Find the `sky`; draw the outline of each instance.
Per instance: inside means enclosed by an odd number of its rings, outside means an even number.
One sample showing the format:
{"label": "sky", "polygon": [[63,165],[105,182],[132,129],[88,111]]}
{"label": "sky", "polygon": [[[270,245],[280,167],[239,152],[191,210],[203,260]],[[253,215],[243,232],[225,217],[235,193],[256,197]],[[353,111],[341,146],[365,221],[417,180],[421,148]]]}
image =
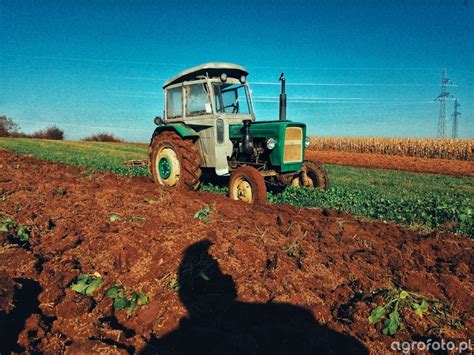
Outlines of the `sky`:
{"label": "sky", "polygon": [[[278,119],[279,74],[284,71],[287,81],[288,119],[306,123],[310,135],[328,136],[436,137],[440,104],[433,100],[439,95],[442,69],[446,68],[448,76],[454,83],[447,90],[459,100],[461,113],[459,131],[460,138],[474,138],[474,4],[472,0],[440,0],[252,1],[69,0],[57,1],[27,0],[0,0],[0,115],[11,117],[27,133],[55,125],[64,130],[67,139],[79,139],[92,134],[107,132],[129,141],[148,142],[154,129],[153,118],[163,112],[162,84],[169,78],[187,68],[208,62],[228,62],[240,64],[250,71],[248,80],[252,89],[257,120]],[[447,104],[447,134],[451,134],[451,119],[454,103],[451,99]]]}

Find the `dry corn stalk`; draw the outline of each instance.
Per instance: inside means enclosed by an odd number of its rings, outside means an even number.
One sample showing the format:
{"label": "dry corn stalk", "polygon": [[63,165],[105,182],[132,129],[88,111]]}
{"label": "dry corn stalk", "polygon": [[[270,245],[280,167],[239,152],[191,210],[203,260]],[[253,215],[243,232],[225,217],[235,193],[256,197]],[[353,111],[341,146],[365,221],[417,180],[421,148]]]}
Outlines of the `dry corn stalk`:
{"label": "dry corn stalk", "polygon": [[311,143],[310,150],[336,151],[367,153],[373,153],[389,155],[448,159],[459,160],[474,160],[474,140],[470,139],[457,140],[449,139],[419,138],[371,138],[357,137],[353,138],[337,137],[311,137]]}

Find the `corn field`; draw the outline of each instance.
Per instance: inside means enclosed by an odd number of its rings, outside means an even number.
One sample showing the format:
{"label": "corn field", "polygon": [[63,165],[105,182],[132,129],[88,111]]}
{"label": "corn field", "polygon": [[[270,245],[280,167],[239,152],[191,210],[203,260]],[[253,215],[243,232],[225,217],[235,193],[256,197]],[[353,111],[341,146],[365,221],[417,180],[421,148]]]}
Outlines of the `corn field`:
{"label": "corn field", "polygon": [[466,160],[470,161],[474,160],[474,139],[459,140],[447,139],[421,138],[369,138],[357,137],[353,138],[337,137],[311,137],[311,143],[310,150],[337,151],[365,153],[372,153],[388,155],[434,158],[461,160]]}

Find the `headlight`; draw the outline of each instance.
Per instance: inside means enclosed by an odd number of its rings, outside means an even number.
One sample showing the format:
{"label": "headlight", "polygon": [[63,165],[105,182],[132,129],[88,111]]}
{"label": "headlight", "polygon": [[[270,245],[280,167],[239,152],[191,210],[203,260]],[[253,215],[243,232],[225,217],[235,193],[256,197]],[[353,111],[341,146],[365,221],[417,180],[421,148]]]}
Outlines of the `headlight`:
{"label": "headlight", "polygon": [[306,137],[305,140],[305,148],[308,148],[310,145],[310,141],[309,137]]}
{"label": "headlight", "polygon": [[225,73],[221,73],[220,78],[222,82],[226,82],[227,80],[227,74]]}
{"label": "headlight", "polygon": [[276,144],[276,140],[273,138],[268,138],[266,141],[266,147],[271,150],[275,148]]}

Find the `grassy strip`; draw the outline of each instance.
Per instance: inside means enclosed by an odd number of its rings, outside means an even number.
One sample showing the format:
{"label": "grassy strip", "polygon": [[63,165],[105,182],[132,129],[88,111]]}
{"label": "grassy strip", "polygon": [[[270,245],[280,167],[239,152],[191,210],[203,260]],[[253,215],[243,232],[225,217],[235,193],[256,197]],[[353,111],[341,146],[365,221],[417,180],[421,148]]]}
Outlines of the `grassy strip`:
{"label": "grassy strip", "polygon": [[90,171],[99,171],[116,173],[121,175],[130,176],[144,176],[148,174],[146,167],[125,167],[124,162],[128,160],[137,159],[145,159],[148,147],[128,144],[97,142],[67,141],[59,141],[13,138],[0,138],[0,146],[18,154],[30,154],[41,159],[51,161],[60,162],[73,165],[86,167]]}
{"label": "grassy strip", "polygon": [[[448,228],[455,232],[474,236],[474,178],[423,174],[373,169],[325,165],[329,172],[332,187],[330,191],[287,188],[282,194],[269,194],[269,202],[290,204],[299,207],[308,207],[329,208],[348,212],[357,216],[416,226],[422,225],[432,228]],[[42,159],[75,165],[84,166],[93,171],[106,171],[128,176],[147,175],[146,167],[124,167],[122,162],[132,159],[146,159],[147,147],[130,144],[88,142],[54,141],[23,139],[0,138],[0,146],[21,154],[31,154]],[[202,186],[202,191],[226,193],[227,187]],[[446,223],[453,224],[448,227]]]}

